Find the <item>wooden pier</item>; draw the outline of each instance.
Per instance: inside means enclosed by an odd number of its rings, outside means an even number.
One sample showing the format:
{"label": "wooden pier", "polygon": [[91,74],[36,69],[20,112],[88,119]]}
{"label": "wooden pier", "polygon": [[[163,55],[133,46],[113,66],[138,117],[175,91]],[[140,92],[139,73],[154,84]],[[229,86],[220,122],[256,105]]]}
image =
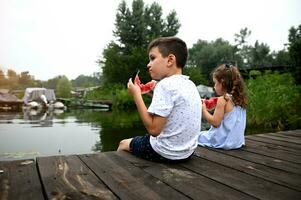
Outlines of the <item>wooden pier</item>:
{"label": "wooden pier", "polygon": [[241,149],[229,151],[198,147],[190,162],[174,165],[169,165],[150,162],[137,158],[126,152],[110,152],[80,155],[38,157],[36,161],[30,160],[6,161],[0,162],[0,200],[37,199],[149,199],[153,200],[162,199],[174,200],[183,199],[228,199],[232,200],[253,199],[269,199],[274,200],[281,199],[294,200],[301,199],[301,130],[246,136],[246,146]]}
{"label": "wooden pier", "polygon": [[21,100],[18,100],[14,101],[0,101],[0,111],[22,111],[22,107],[24,104],[25,103]]}

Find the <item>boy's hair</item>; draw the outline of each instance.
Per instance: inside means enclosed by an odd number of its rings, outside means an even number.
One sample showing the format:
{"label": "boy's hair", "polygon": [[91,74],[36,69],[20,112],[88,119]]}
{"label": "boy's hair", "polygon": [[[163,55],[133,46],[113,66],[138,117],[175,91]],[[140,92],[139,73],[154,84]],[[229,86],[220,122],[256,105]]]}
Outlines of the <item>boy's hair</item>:
{"label": "boy's hair", "polygon": [[238,105],[242,107],[242,108],[246,108],[247,107],[247,103],[246,92],[244,81],[237,67],[232,65],[224,64],[222,65],[221,65],[216,68],[215,69],[212,74],[214,79],[215,79],[220,83],[221,83],[223,90],[225,90],[228,94],[232,95],[232,99],[235,105]]}
{"label": "boy's hair", "polygon": [[184,68],[185,65],[187,60],[188,54],[186,43],[182,40],[176,37],[161,37],[154,40],[149,44],[148,49],[148,53],[152,48],[157,47],[158,47],[159,51],[165,59],[169,54],[173,54],[176,58],[176,63],[177,67],[182,68]]}

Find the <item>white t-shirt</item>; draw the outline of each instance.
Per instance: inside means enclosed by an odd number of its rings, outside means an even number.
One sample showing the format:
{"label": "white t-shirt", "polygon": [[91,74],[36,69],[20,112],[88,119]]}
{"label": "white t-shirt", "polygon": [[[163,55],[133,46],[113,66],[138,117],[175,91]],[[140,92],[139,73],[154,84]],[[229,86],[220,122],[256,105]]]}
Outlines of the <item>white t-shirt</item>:
{"label": "white t-shirt", "polygon": [[188,76],[180,75],[175,75],[165,78],[158,82],[154,90],[151,106],[148,108],[148,112],[154,114],[167,118],[167,121],[161,133],[156,137],[150,136],[150,143],[155,151],[162,156],[166,158],[175,160],[188,158],[193,153],[198,144],[197,142],[198,134],[201,128],[201,100],[197,89],[194,83],[190,81]]}

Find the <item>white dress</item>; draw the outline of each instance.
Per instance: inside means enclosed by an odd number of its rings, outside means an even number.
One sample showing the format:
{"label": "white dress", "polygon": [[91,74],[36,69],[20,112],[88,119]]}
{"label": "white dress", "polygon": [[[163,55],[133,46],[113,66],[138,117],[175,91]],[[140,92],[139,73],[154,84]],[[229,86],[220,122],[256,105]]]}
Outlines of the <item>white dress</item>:
{"label": "white dress", "polygon": [[246,110],[239,106],[234,106],[232,110],[224,115],[224,118],[221,123],[219,127],[216,128],[212,126],[208,131],[201,131],[197,141],[200,146],[205,146],[215,148],[220,148],[228,150],[232,149],[236,149],[241,147],[245,144],[245,140],[244,135],[246,124]]}

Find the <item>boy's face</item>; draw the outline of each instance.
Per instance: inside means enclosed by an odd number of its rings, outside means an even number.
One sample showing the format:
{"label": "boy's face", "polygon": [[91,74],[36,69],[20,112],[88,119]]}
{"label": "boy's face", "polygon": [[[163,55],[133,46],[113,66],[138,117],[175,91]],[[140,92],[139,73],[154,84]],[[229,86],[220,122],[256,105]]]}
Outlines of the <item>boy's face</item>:
{"label": "boy's face", "polygon": [[149,52],[149,62],[147,65],[150,75],[154,80],[160,80],[166,76],[167,76],[168,70],[168,56],[165,58],[163,58],[161,53],[159,51],[158,47],[153,47]]}

